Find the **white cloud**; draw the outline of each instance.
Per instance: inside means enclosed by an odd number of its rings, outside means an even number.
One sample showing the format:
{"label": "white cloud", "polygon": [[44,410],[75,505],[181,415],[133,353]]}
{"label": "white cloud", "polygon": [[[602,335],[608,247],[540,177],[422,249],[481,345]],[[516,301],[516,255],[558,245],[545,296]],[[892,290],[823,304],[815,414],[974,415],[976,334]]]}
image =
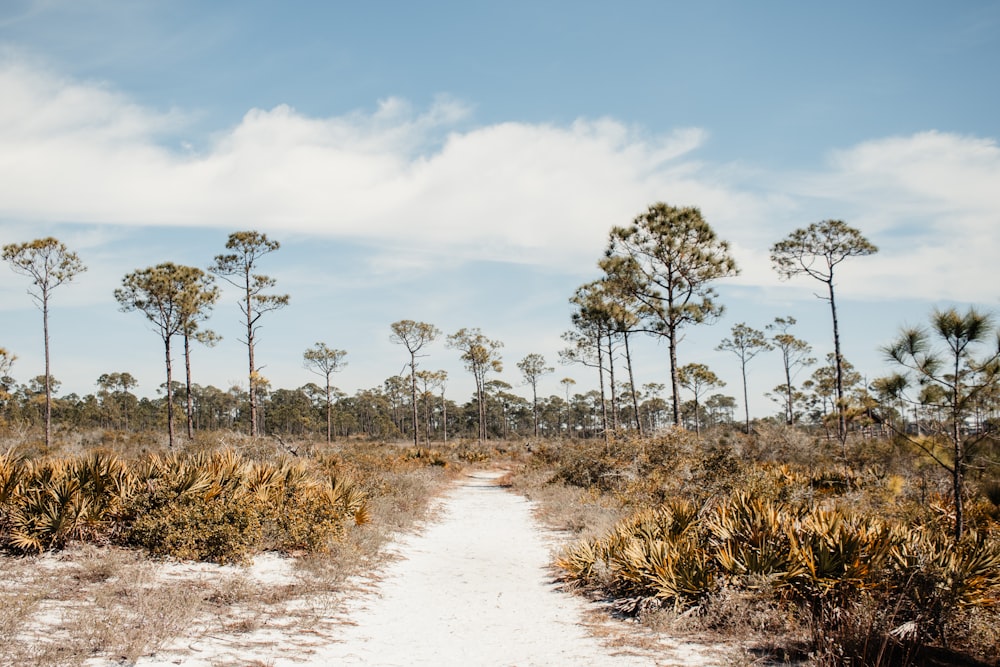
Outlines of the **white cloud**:
{"label": "white cloud", "polygon": [[830,173],[815,175],[805,192],[818,195],[847,208],[855,216],[849,223],[863,230],[881,249],[876,259],[857,260],[857,268],[845,273],[844,288],[858,295],[870,294],[878,298],[899,297],[993,303],[1000,293],[996,286],[996,259],[1000,253],[1000,149],[994,140],[939,132],[925,132],[908,136],[873,140],[832,154]]}
{"label": "white cloud", "polygon": [[931,299],[994,300],[993,272],[1000,219],[1000,152],[994,140],[936,132],[875,140],[832,153],[827,168],[809,173],[769,174],[744,165],[712,165],[695,159],[694,152],[707,140],[705,131],[694,127],[654,136],[613,119],[579,120],[567,126],[511,122],[469,128],[470,108],[445,97],[421,113],[396,97],[380,101],[374,111],[313,119],[288,106],[250,110],[234,127],[218,132],[202,150],[168,148],[163,138],[184,135],[185,114],[144,109],[105,85],[70,81],[8,57],[0,69],[0,220],[5,226],[57,222],[247,228],[344,238],[386,248],[383,267],[427,265],[427,258],[486,259],[545,264],[580,273],[592,270],[612,225],[626,223],[653,201],[699,206],[722,237],[730,240],[743,271],[739,284],[766,287],[778,282],[766,255],[769,246],[795,228],[826,217],[844,218],[882,247],[877,259],[855,260],[838,278],[842,293],[877,298],[918,295]]}
{"label": "white cloud", "polygon": [[333,118],[309,118],[286,106],[248,112],[238,125],[217,135],[206,151],[172,150],[158,140],[166,130],[177,132],[182,115],[154,113],[99,85],[66,81],[42,71],[8,63],[0,71],[0,83],[7,94],[0,103],[0,216],[7,220],[58,221],[142,225],[250,226],[329,235],[431,249],[465,257],[593,264],[611,224],[627,222],[647,202],[668,195],[674,182],[685,191],[695,165],[680,162],[705,139],[702,130],[688,129],[650,138],[611,119],[581,120],[567,127],[506,123],[460,131],[454,126],[468,117],[468,108],[450,99],[439,99],[426,113],[415,113],[404,100],[386,99],[371,114],[355,113]]}

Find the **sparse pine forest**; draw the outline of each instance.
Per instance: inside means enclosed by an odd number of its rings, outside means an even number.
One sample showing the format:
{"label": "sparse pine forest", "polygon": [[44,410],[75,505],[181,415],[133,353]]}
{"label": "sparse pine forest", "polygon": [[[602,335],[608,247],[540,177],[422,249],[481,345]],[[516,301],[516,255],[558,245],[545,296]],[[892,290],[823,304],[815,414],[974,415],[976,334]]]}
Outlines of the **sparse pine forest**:
{"label": "sparse pine forest", "polygon": [[[472,326],[448,333],[425,321],[400,320],[386,326],[385,337],[398,345],[401,374],[348,396],[334,385],[345,363],[364,364],[328,340],[302,351],[303,364],[319,381],[296,388],[271,388],[254,353],[261,318],[276,318],[294,295],[278,293],[276,279],[263,272],[279,243],[258,232],[236,232],[206,269],[167,263],[126,273],[114,295],[123,311],[141,314],[155,326],[148,353],[163,355],[164,395],[140,398],[128,368],[101,374],[94,395],[59,394],[58,367],[49,367],[49,311],[72,299],[73,278],[86,268],[77,255],[53,238],[5,246],[3,260],[29,281],[29,292],[42,313],[39,346],[46,350],[43,373],[19,380],[16,351],[0,347],[0,547],[13,559],[89,543],[184,559],[239,564],[266,550],[311,557],[366,549],[363,532],[417,515],[446,476],[462,466],[501,464],[514,471],[510,484],[534,500],[549,524],[576,534],[555,563],[565,581],[657,629],[720,637],[739,645],[747,664],[899,665],[995,664],[1000,645],[1000,329],[993,315],[973,307],[935,310],[879,347],[893,374],[867,378],[844,357],[835,278],[878,250],[860,231],[833,219],[795,230],[769,248],[773,267],[783,279],[818,281],[830,312],[831,355],[818,362],[810,342],[798,338],[795,316],[738,324],[716,338],[740,369],[741,387],[727,389],[714,370],[685,352],[684,334],[708,329],[724,312],[717,285],[741,269],[697,208],[655,203],[626,226],[611,228],[597,277],[572,293],[559,364],[583,366],[593,383],[581,391],[566,377],[561,394],[539,395],[539,379],[558,373],[552,360],[534,352],[515,362],[521,392],[503,380],[503,343]],[[191,343],[213,346],[219,338],[206,326],[220,299],[216,278],[238,289],[247,358],[245,386],[222,389],[192,381]],[[450,395],[448,373],[435,368],[427,346],[441,339],[475,381],[471,399]],[[662,340],[670,370],[660,383],[636,384],[638,338]],[[759,387],[753,373],[764,351],[781,359],[783,384]],[[748,398],[768,391],[775,415],[752,418]],[[17,621],[0,613],[0,640],[13,641]]]}

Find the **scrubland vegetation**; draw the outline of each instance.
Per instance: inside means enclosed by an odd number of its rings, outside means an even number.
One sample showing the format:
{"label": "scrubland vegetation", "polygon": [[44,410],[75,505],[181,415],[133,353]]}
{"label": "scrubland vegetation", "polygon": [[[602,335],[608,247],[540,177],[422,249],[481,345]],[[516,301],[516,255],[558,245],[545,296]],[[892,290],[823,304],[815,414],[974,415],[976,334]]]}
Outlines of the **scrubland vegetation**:
{"label": "scrubland vegetation", "polygon": [[819,433],[759,422],[753,435],[722,429],[698,436],[679,430],[652,437],[570,442],[538,448],[519,485],[541,503],[552,524],[580,532],[583,537],[560,553],[557,564],[565,580],[658,628],[738,640],[749,652],[747,660],[839,665],[995,664],[1000,638],[1000,496],[996,468],[976,480],[967,497],[968,529],[960,541],[953,540],[954,511],[948,478],[902,440],[858,438],[849,442],[850,463],[844,464],[838,443]]}
{"label": "scrubland vegetation", "polygon": [[[538,503],[540,518],[569,535],[554,564],[561,578],[582,593],[610,601],[616,611],[658,631],[738,646],[744,664],[928,665],[993,664],[1000,645],[1000,478],[997,468],[982,469],[966,487],[966,531],[958,542],[948,473],[905,439],[850,437],[845,462],[842,443],[824,432],[758,420],[749,436],[736,426],[710,428],[700,434],[672,428],[644,438],[622,431],[607,438],[437,443],[429,448],[358,440],[326,443],[321,436],[284,443],[223,432],[202,435],[175,451],[139,438],[108,437],[92,446],[67,445],[63,453],[39,454],[40,441],[8,434],[0,467],[0,534],[8,583],[1,603],[0,637],[20,664],[79,664],[88,657],[117,655],[134,660],[208,617],[225,618],[230,628],[277,609],[283,601],[341,590],[348,575],[376,567],[385,539],[423,515],[429,501],[454,472],[469,464],[502,465],[514,471],[508,482]],[[157,559],[244,563],[267,550],[291,555],[301,577],[282,587],[260,588],[235,573],[222,583],[166,585],[156,577]],[[53,642],[39,640],[40,616],[54,604],[64,606]],[[329,614],[329,608],[313,605],[311,614]]]}
{"label": "scrubland vegetation", "polygon": [[[735,424],[736,399],[714,392],[724,384],[705,363],[681,361],[677,348],[687,330],[715,322],[724,310],[713,285],[740,269],[698,210],[656,203],[626,227],[612,227],[598,278],[576,289],[560,361],[592,368],[597,390],[569,395],[575,380],[563,378],[564,396],[538,396],[538,379],[554,371],[540,353],[516,363],[532,400],[515,395],[502,379],[501,343],[468,326],[444,338],[475,379],[475,393],[466,403],[446,399],[447,373],[417,368],[424,348],[443,335],[433,324],[401,319],[389,327],[409,371],[349,397],[331,384],[347,353],[319,342],[302,355],[306,367],[324,380],[293,390],[271,388],[254,358],[258,318],[289,303],[256,265],[280,245],[257,232],[235,232],[209,271],[166,263],[127,274],[115,296],[126,311],[140,311],[154,324],[164,344],[166,379],[162,398],[138,398],[129,372],[110,372],[99,377],[97,395],[61,395],[48,363],[48,293],[84,269],[77,256],[53,238],[4,247],[4,259],[34,282],[29,292],[42,310],[46,373],[20,384],[9,374],[16,356],[0,347],[0,470],[0,545],[19,581],[0,601],[0,637],[19,658],[34,658],[29,624],[41,602],[79,585],[35,575],[17,558],[84,544],[107,549],[124,569],[142,570],[150,557],[240,564],[266,551],[294,555],[329,589],[372,562],[386,536],[420,516],[438,483],[459,465],[501,460],[515,470],[511,483],[537,501],[547,521],[576,535],[555,563],[566,582],[657,628],[700,633],[745,646],[749,661],[864,665],[995,664],[1000,647],[1000,456],[996,425],[1000,404],[1000,332],[992,316],[973,307],[934,309],[926,327],[905,328],[879,348],[895,372],[867,381],[843,356],[833,277],[845,260],[873,255],[876,247],[843,221],[827,220],[793,232],[770,248],[773,267],[786,279],[805,275],[826,285],[834,347],[809,379],[794,384],[798,372],[816,363],[811,344],[792,335],[795,317],[778,317],[762,331],[739,322],[716,348],[736,355],[742,376],[743,424]],[[153,626],[146,639],[110,648],[102,638],[35,662],[79,662],[88,652],[132,658],[183,629],[226,593],[144,586],[112,594],[148,604],[106,622],[109,637],[116,622]],[[189,343],[218,340],[203,324],[219,295],[213,275],[240,288],[239,308],[246,319],[247,389],[202,387],[191,381]],[[767,393],[781,409],[774,418],[750,418],[748,365],[759,353],[778,350],[785,382]],[[665,382],[636,387],[630,339],[649,334],[666,342],[670,364]],[[111,590],[71,599],[75,610],[98,609],[98,598],[123,583],[113,567],[87,565],[81,580],[110,582]],[[170,342],[183,339],[186,382],[173,381]],[[182,402],[187,438],[179,438],[180,416]],[[301,581],[281,596],[304,594]],[[94,626],[82,610],[79,631]]]}
{"label": "scrubland vegetation", "polygon": [[[182,448],[167,449],[160,438],[93,433],[89,445],[67,444],[42,454],[41,431],[0,438],[0,543],[5,584],[0,594],[0,664],[23,665],[81,664],[95,658],[128,663],[210,621],[228,632],[250,631],[275,614],[274,623],[314,624],[332,614],[332,597],[342,591],[349,576],[377,567],[385,541],[425,515],[430,501],[470,454],[467,446],[453,446],[443,451],[360,441],[334,444],[302,440],[286,444],[224,432],[202,434]],[[278,585],[262,585],[241,574],[241,566],[215,578],[193,576],[164,579],[162,569],[166,564],[196,561],[243,565],[265,552],[289,555],[294,578]]]}

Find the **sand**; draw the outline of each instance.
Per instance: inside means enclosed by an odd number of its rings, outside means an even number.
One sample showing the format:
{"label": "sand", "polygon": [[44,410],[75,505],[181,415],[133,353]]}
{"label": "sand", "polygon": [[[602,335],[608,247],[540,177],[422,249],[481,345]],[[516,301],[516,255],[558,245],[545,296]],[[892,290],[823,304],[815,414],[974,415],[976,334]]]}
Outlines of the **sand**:
{"label": "sand", "polygon": [[[557,665],[592,666],[727,665],[722,648],[672,641],[651,635],[635,623],[594,613],[594,604],[560,589],[550,564],[560,536],[538,526],[530,501],[493,484],[500,472],[474,472],[465,477],[441,498],[433,520],[417,533],[401,537],[390,549],[399,557],[358,588],[359,594],[344,599],[326,624],[308,629],[274,623],[238,637],[210,635],[179,640],[153,656],[140,660],[137,665],[218,665],[222,664],[411,666],[420,665],[542,666]],[[286,577],[273,562],[265,562],[270,571]],[[621,641],[639,635],[649,635],[641,641]]]}

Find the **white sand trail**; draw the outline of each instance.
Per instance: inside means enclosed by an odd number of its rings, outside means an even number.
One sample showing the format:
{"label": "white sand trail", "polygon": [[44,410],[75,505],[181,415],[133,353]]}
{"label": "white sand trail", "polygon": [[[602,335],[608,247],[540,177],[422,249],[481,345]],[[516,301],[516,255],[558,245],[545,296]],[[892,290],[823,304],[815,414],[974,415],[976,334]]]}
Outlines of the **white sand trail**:
{"label": "white sand trail", "polygon": [[549,566],[551,545],[537,526],[528,501],[491,483],[500,474],[479,472],[468,477],[445,497],[439,519],[424,531],[403,541],[398,548],[404,556],[385,572],[376,597],[358,600],[350,616],[356,625],[347,628],[337,642],[318,652],[316,657],[328,664],[396,666],[427,665],[479,665],[486,666],[599,665],[712,664],[689,650],[678,650],[674,658],[685,662],[665,662],[645,656],[617,655],[588,633],[582,621],[588,602],[556,589]]}
{"label": "white sand trail", "polygon": [[362,593],[346,601],[340,614],[322,627],[303,628],[277,623],[239,637],[203,636],[186,640],[138,662],[139,666],[256,664],[277,667],[312,665],[522,667],[538,666],[629,667],[689,665],[706,666],[728,664],[718,647],[648,639],[644,648],[629,647],[635,642],[617,642],[623,635],[645,632],[641,627],[613,619],[585,624],[592,603],[558,589],[550,565],[556,535],[541,529],[531,513],[531,502],[494,484],[500,472],[479,472],[469,475],[440,499],[434,520],[419,533],[403,537],[391,547],[397,556]]}

